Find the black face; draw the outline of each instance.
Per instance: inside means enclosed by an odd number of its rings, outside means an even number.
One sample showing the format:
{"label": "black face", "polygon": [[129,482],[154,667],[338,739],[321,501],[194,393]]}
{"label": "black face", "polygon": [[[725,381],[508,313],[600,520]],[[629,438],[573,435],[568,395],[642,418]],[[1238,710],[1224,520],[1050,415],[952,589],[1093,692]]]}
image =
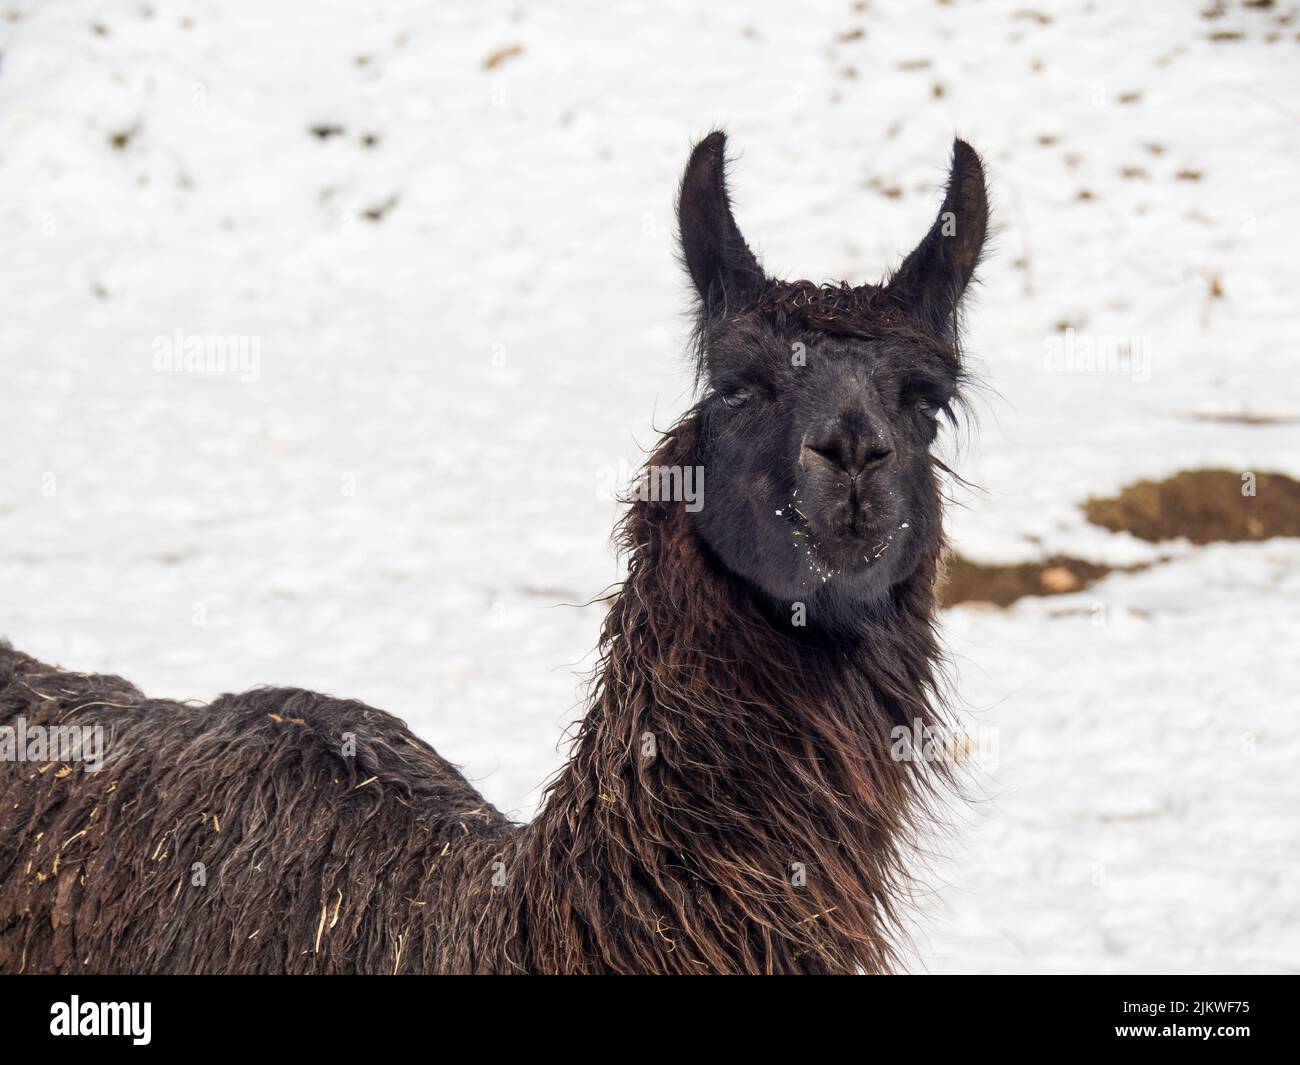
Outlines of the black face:
{"label": "black face", "polygon": [[701,535],[725,566],[782,604],[804,602],[810,611],[841,617],[876,602],[909,576],[939,541],[942,515],[930,449],[957,396],[961,375],[957,338],[957,306],[982,248],[987,219],[982,170],[973,151],[958,141],[945,207],[927,238],[884,287],[824,288],[768,281],[734,226],[722,174],[722,134],[713,134],[697,147],[683,181],[680,210],[684,256],[700,297],[700,355],[709,393],[702,402],[703,506],[693,515]]}
{"label": "black face", "polygon": [[704,504],[695,518],[707,541],[728,567],[781,601],[806,601],[828,589],[856,600],[873,600],[914,569],[922,550],[939,528],[938,502],[929,449],[957,386],[956,365],[939,351],[902,340],[869,341],[833,336],[781,337],[761,322],[740,323],[712,339],[709,358],[713,394],[705,401]]}

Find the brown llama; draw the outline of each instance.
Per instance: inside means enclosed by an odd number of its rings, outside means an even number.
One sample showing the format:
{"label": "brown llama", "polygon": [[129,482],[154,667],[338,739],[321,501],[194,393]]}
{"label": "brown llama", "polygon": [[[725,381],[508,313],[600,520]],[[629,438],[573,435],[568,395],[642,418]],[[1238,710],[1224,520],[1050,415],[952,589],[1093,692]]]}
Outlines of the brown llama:
{"label": "brown llama", "polygon": [[[932,586],[942,543],[939,463],[929,451],[960,395],[959,305],[982,251],[988,219],[984,177],[976,152],[956,142],[944,205],[931,231],[886,283],[853,288],[769,280],[736,228],[726,187],[723,134],[714,132],[695,147],[680,188],[682,256],[697,293],[700,400],[660,441],[646,472],[676,491],[638,491],[618,531],[629,569],[606,617],[586,716],[532,823],[513,825],[400,720],[363,704],[296,689],[258,689],[199,705],[151,699],[117,676],[62,672],[0,645],[0,973],[879,973],[896,968],[913,845],[932,822],[931,801],[948,770],[899,750],[898,736],[941,726]],[[680,497],[689,470],[708,474],[697,506]],[[85,758],[103,741],[98,772]]]}

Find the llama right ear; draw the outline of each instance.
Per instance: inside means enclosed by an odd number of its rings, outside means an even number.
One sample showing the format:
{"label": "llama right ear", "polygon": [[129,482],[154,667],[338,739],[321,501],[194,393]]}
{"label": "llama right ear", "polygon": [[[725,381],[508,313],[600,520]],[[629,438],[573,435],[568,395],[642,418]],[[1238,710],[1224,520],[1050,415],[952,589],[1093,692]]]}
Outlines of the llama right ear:
{"label": "llama right ear", "polygon": [[988,226],[989,212],[983,167],[977,153],[965,142],[959,139],[954,142],[952,161],[945,198],[938,217],[926,237],[907,257],[885,287],[887,294],[908,313],[940,336],[953,341],[957,337],[959,304],[982,255]]}
{"label": "llama right ear", "polygon": [[699,296],[703,313],[708,317],[724,312],[727,307],[758,291],[764,280],[763,270],[747,245],[734,221],[726,185],[725,133],[715,130],[695,146],[682,179],[678,203],[678,222],[683,259]]}

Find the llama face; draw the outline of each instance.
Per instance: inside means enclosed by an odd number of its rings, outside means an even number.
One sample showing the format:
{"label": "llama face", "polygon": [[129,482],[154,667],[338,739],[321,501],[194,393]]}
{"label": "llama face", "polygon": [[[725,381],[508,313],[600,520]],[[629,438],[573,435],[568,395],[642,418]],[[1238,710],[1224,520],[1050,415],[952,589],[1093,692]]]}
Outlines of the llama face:
{"label": "llama face", "polygon": [[958,375],[954,359],[932,346],[904,338],[868,340],[802,331],[781,333],[773,322],[758,316],[714,331],[710,394],[701,405],[705,492],[696,520],[706,540],[727,566],[783,602],[806,601],[815,596],[856,602],[876,598],[909,574],[937,538],[940,526],[939,503],[929,449],[956,394]]}
{"label": "llama face", "polygon": [[722,134],[713,134],[696,148],[683,181],[680,208],[683,253],[700,300],[699,353],[708,394],[699,405],[705,486],[703,506],[693,517],[701,535],[724,565],[781,603],[806,602],[810,624],[836,625],[883,597],[937,551],[941,533],[941,505],[930,448],[957,400],[962,377],[958,340],[958,307],[983,245],[988,220],[982,170],[973,150],[958,141],[945,204],[931,231],[886,285],[854,288],[771,281],[765,276],[734,224],[725,187]]}

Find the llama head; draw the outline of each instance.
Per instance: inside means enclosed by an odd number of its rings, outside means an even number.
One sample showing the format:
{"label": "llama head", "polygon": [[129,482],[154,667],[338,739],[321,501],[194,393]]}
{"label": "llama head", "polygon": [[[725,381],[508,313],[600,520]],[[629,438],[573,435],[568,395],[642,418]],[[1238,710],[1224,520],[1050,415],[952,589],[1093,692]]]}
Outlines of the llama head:
{"label": "llama head", "polygon": [[773,280],[766,275],[735,224],[726,185],[725,135],[715,131],[695,147],[682,181],[678,208],[682,255],[697,295],[699,376],[706,393],[700,402],[700,459],[706,476],[702,507],[693,516],[700,534],[722,564],[779,603],[806,602],[811,625],[850,622],[934,557],[941,541],[941,503],[931,449],[943,419],[950,419],[963,377],[959,343],[960,306],[986,240],[988,209],[982,165],[973,148],[956,140],[945,200],[930,232],[883,284],[854,287]]}

